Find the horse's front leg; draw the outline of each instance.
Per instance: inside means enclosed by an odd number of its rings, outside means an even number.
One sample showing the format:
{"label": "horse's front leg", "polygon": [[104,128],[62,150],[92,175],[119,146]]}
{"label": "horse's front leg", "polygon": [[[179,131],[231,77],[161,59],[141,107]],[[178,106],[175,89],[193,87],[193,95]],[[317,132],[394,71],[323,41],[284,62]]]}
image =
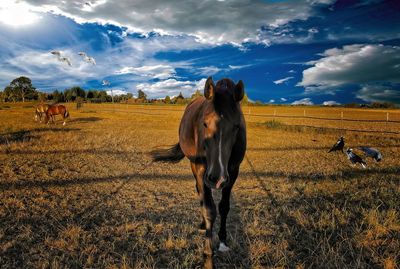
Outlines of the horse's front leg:
{"label": "horse's front leg", "polygon": [[202,211],[205,222],[206,233],[205,234],[204,252],[205,258],[204,268],[210,269],[214,268],[213,263],[212,257],[213,253],[212,244],[212,231],[216,216],[216,207],[212,195],[211,189],[203,184],[204,197]]}
{"label": "horse's front leg", "polygon": [[203,183],[203,176],[206,169],[204,164],[199,163],[191,162],[191,168],[194,176],[196,180],[196,190],[198,194],[200,202],[200,208],[201,222],[199,226],[199,230],[204,231],[205,231],[205,222],[204,217],[202,212],[204,196]]}
{"label": "horse's front leg", "polygon": [[230,180],[230,184],[224,188],[222,190],[222,197],[220,202],[218,206],[219,212],[221,219],[219,232],[218,234],[220,242],[219,246],[218,251],[225,252],[229,251],[230,249],[228,246],[227,241],[226,222],[227,218],[230,208],[230,201],[231,191],[234,184],[238,175],[239,170],[240,169],[236,168],[229,171]]}

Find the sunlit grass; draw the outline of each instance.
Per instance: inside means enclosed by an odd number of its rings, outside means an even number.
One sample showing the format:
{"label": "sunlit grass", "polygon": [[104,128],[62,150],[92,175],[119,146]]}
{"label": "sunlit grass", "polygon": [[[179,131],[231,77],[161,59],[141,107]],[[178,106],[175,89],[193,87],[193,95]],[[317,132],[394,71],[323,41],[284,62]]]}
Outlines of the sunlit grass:
{"label": "sunlit grass", "polygon": [[[27,104],[10,104],[9,108],[0,110],[0,266],[10,268],[44,267],[63,268],[191,268],[201,266],[203,235],[198,232],[199,212],[194,183],[187,159],[177,164],[152,164],[147,154],[153,147],[176,144],[179,121],[184,107],[179,106],[87,105],[77,111],[74,105],[67,105],[71,110],[71,119],[64,128],[59,120],[56,125],[49,126],[34,122],[32,108]],[[400,231],[399,200],[400,136],[392,134],[312,130],[308,129],[294,130],[287,127],[292,124],[340,127],[340,123],[320,121],[305,122],[301,119],[260,118],[248,115],[248,151],[232,196],[232,209],[228,218],[228,242],[232,249],[232,253],[215,255],[216,265],[220,268],[357,268],[375,267],[394,268],[399,267]],[[326,153],[339,136],[344,134],[347,145],[354,147],[368,145],[380,149],[385,157],[380,164],[368,159],[368,169],[352,167],[343,153]],[[302,115],[304,108],[244,107],[246,113],[272,114]],[[347,117],[373,119],[384,116],[385,111],[348,109],[344,113]],[[334,117],[341,114],[338,108],[306,108],[306,114]],[[379,128],[373,123],[357,123],[347,122],[346,127],[365,130]],[[393,130],[399,130],[398,124],[384,127]],[[396,111],[391,111],[392,118],[397,117]]]}

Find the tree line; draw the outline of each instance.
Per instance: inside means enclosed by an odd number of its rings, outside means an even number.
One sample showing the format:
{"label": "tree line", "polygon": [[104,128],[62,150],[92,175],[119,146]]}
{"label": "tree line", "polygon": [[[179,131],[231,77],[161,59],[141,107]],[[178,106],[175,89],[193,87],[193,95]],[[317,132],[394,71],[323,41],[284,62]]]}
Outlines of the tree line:
{"label": "tree line", "polygon": [[[32,81],[27,77],[22,76],[13,80],[3,91],[0,91],[0,102],[21,102],[36,100],[43,102],[61,103],[64,102],[81,102],[85,101],[95,103],[111,102],[122,103],[120,102],[129,103],[154,103],[177,104],[186,104],[199,96],[203,96],[201,90],[197,90],[189,97],[184,97],[182,93],[174,97],[166,96],[165,98],[155,99],[148,98],[146,93],[142,90],[138,90],[137,97],[134,97],[132,93],[128,93],[123,95],[110,96],[106,91],[93,89],[89,90],[85,90],[78,86],[65,89],[63,91],[55,90],[53,92],[47,93],[39,91],[32,85]],[[246,95],[242,103],[248,100]]]}

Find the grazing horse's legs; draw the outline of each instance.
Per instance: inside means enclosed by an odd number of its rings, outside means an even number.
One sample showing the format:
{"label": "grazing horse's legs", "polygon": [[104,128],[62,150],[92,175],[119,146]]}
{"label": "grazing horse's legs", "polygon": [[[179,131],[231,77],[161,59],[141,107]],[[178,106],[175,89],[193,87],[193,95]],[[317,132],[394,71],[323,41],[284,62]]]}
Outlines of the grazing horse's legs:
{"label": "grazing horse's legs", "polygon": [[[203,196],[203,176],[206,169],[204,164],[196,164],[195,162],[191,162],[191,168],[194,176],[196,180],[196,190],[199,196],[200,202],[200,206],[202,209],[203,205],[203,201],[204,197]],[[205,230],[206,229],[205,224],[205,220],[201,210],[200,212],[201,218],[202,220],[199,226],[200,231],[201,230]]]}

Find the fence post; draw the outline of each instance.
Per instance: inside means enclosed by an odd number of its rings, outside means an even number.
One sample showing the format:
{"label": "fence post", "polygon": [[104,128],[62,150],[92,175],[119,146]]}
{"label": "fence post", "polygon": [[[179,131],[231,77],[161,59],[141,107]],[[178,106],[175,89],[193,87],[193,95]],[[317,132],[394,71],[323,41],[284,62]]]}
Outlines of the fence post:
{"label": "fence post", "polygon": [[343,124],[343,111],[341,111],[341,118],[340,125],[340,129],[342,129],[341,132],[341,136],[343,136],[343,127],[344,129]]}

